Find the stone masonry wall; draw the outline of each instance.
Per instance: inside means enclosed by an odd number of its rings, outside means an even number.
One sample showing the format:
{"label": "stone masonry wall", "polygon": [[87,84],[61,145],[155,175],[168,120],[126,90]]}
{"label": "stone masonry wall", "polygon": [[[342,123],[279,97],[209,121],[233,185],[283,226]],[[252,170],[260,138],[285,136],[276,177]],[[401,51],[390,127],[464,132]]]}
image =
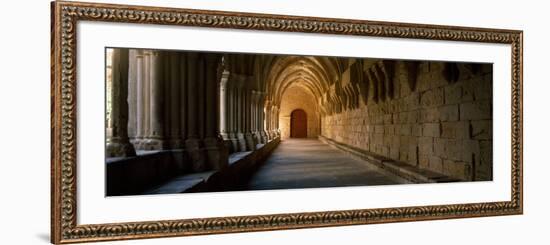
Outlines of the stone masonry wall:
{"label": "stone masonry wall", "polygon": [[279,127],[281,131],[281,138],[285,139],[290,137],[290,124],[291,114],[295,109],[301,109],[305,111],[307,115],[307,138],[316,138],[319,134],[320,129],[319,118],[316,107],[316,102],[313,95],[304,88],[297,86],[291,86],[284,92],[282,101],[281,102],[279,117]]}
{"label": "stone masonry wall", "polygon": [[397,62],[393,79],[394,98],[376,102],[370,96],[366,103],[361,100],[359,108],[346,110],[338,114],[324,115],[321,119],[321,129],[322,135],[338,142],[363,149],[387,157],[463,180],[492,180],[492,64],[477,65],[457,64],[453,76],[458,78],[450,81],[445,75],[445,64],[441,62],[421,62],[418,66],[415,86],[411,89],[405,62]]}

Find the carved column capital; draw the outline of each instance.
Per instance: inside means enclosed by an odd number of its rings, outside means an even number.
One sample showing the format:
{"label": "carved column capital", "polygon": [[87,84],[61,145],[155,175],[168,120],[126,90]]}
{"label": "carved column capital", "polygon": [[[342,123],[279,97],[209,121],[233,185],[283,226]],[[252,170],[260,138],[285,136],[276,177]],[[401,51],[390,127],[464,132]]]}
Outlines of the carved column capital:
{"label": "carved column capital", "polygon": [[227,89],[230,84],[229,82],[230,80],[230,72],[228,70],[224,70],[222,73],[220,81],[220,88],[224,90]]}

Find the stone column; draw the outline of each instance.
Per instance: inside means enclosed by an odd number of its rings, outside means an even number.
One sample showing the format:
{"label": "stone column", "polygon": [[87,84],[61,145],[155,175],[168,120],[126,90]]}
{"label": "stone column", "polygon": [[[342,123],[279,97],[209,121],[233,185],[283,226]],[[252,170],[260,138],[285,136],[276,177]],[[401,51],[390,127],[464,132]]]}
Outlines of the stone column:
{"label": "stone column", "polygon": [[279,108],[277,105],[275,108],[275,127],[276,137],[278,137],[279,139],[280,135],[279,120]]}
{"label": "stone column", "polygon": [[181,84],[180,74],[185,74],[180,68],[180,54],[176,52],[170,52],[168,59],[170,63],[169,70],[169,88],[168,92],[170,100],[167,106],[169,114],[170,126],[169,138],[170,142],[170,149],[181,149],[183,146],[181,135],[181,122],[180,107],[182,96],[180,87],[185,84]]}
{"label": "stone column", "polygon": [[273,108],[271,101],[269,101],[267,106],[266,109],[266,113],[268,117],[268,120],[266,121],[267,129],[268,136],[271,141],[273,138],[272,129],[273,131],[273,113],[272,106]]}
{"label": "stone column", "polygon": [[269,141],[272,139],[270,134],[271,126],[271,115],[270,111],[271,103],[268,99],[265,103],[264,109],[265,113],[265,120],[264,122],[267,139]]}
{"label": "stone column", "polygon": [[151,58],[153,53],[149,50],[143,50],[143,67],[141,76],[140,76],[142,80],[141,83],[142,84],[141,89],[142,93],[141,94],[142,98],[141,109],[142,116],[141,134],[139,146],[139,149],[148,150],[147,144],[148,138],[151,133],[150,120],[151,122],[150,105],[149,107],[151,97],[150,96],[151,78],[152,60]]}
{"label": "stone column", "polygon": [[219,85],[220,97],[220,104],[219,102],[220,110],[220,124],[219,126],[220,130],[220,134],[223,138],[224,142],[228,149],[232,149],[230,137],[230,115],[231,117],[230,110],[231,110],[230,105],[230,95],[228,86],[229,76],[229,71],[223,70]]}
{"label": "stone column", "polygon": [[250,90],[249,95],[249,131],[253,138],[255,139],[255,99],[256,95],[255,90]]}
{"label": "stone column", "polygon": [[171,133],[172,124],[171,119],[171,102],[173,98],[171,95],[171,65],[170,52],[162,51],[159,57],[162,63],[161,64],[162,66],[160,70],[161,74],[160,78],[162,82],[162,100],[161,104],[162,124],[163,132],[162,137],[164,141],[164,145],[161,149],[171,149],[171,142],[172,138]]}
{"label": "stone column", "polygon": [[233,81],[229,81],[227,86],[228,116],[227,114],[228,128],[228,137],[231,144],[231,152],[238,152],[239,150],[239,146],[237,137],[236,132],[236,105],[237,105],[236,100],[237,96],[236,93],[235,84]]}
{"label": "stone column", "polygon": [[223,140],[219,134],[218,129],[220,114],[218,97],[218,84],[217,77],[218,79],[217,69],[219,58],[218,54],[205,54],[205,96],[206,103],[205,110],[205,135],[204,142],[207,154],[208,168],[215,170],[222,169],[228,165],[228,151],[224,144]]}
{"label": "stone column", "polygon": [[259,100],[261,95],[259,91],[254,90],[253,93],[253,106],[252,111],[253,113],[252,128],[255,139],[257,143],[262,143],[262,140],[260,135],[259,126],[258,124],[260,120],[259,121],[259,116],[260,114],[258,110],[259,106]]}
{"label": "stone column", "polygon": [[253,90],[251,89],[249,93],[249,129],[250,133],[254,136],[255,128],[255,99],[256,95],[255,90]]}
{"label": "stone column", "polygon": [[149,123],[150,129],[149,134],[147,137],[147,147],[151,150],[161,150],[166,148],[166,143],[164,135],[164,114],[163,101],[165,100],[164,93],[163,58],[164,54],[158,51],[153,51],[150,57],[151,61],[150,77],[149,109],[149,113],[150,119]]}
{"label": "stone column", "polygon": [[257,108],[259,115],[258,128],[260,135],[261,139],[261,143],[266,144],[267,142],[267,138],[265,130],[265,118],[264,109],[265,97],[265,93],[261,92],[259,97],[258,104],[258,108]]}
{"label": "stone column", "polygon": [[276,106],[274,105],[272,105],[271,112],[271,125],[272,123],[271,129],[271,133],[273,138],[277,138],[277,128],[278,130],[277,124],[278,118],[276,110]]}
{"label": "stone column", "polygon": [[185,146],[185,140],[187,139],[188,121],[188,102],[187,98],[188,94],[187,92],[188,80],[188,75],[189,73],[187,69],[187,56],[186,52],[179,53],[179,61],[180,59],[179,66],[180,74],[179,78],[180,100],[179,108],[180,124],[180,135],[182,147],[183,149]]}
{"label": "stone column", "polygon": [[107,125],[106,156],[109,157],[122,157],[135,156],[135,150],[128,137],[128,101],[128,82],[129,60],[129,54],[128,49],[113,49],[111,58],[112,66],[112,83],[109,95],[111,103],[109,110],[109,119]]}
{"label": "stone column", "polygon": [[269,123],[268,121],[269,126],[269,130],[268,132],[271,140],[272,139],[274,138],[273,131],[273,106],[272,104],[268,107]]}
{"label": "stone column", "polygon": [[206,123],[205,121],[206,117],[205,112],[206,114],[206,93],[205,95],[206,87],[206,64],[205,55],[201,53],[198,53],[199,58],[197,69],[197,77],[198,85],[197,83],[198,90],[196,91],[197,95],[197,103],[198,111],[197,109],[198,117],[194,120],[198,120],[197,128],[198,126],[198,131],[199,139],[204,139],[206,135],[205,136],[206,128]]}
{"label": "stone column", "polygon": [[239,151],[247,151],[247,146],[245,138],[245,107],[246,109],[245,102],[245,92],[243,86],[245,82],[242,76],[239,76],[236,82],[236,86],[235,90],[237,95],[237,107],[236,105],[237,112],[236,121],[237,131],[236,129],[237,134],[237,138],[239,146]]}
{"label": "stone column", "polygon": [[145,101],[145,78],[145,60],[143,50],[136,50],[136,54],[135,69],[136,73],[135,80],[136,78],[135,84],[136,90],[135,88],[136,95],[135,93],[136,100],[135,107],[136,105],[135,114],[135,123],[136,131],[132,141],[136,149],[142,149],[142,144],[143,138],[145,134],[145,125],[144,123],[146,116],[144,113]]}
{"label": "stone column", "polygon": [[187,54],[187,119],[187,138],[185,142],[186,149],[192,161],[192,169],[196,172],[206,170],[205,157],[201,148],[199,137],[198,118],[199,115],[198,110],[198,96],[200,96],[198,84],[202,82],[198,80],[199,76],[197,75],[199,60],[199,54],[191,52]]}
{"label": "stone column", "polygon": [[[136,138],[137,130],[136,123],[137,125],[137,119],[136,115],[137,111],[137,75],[138,77],[137,68],[137,61],[138,61],[137,57],[139,51],[134,49],[129,49],[129,58],[128,90],[128,136],[131,143],[134,144],[134,139]],[[135,144],[133,148],[136,148]]]}
{"label": "stone column", "polygon": [[[245,118],[244,116],[245,124],[245,135],[246,145],[248,150],[255,150],[256,148],[256,144],[257,142],[255,141],[253,133],[251,129],[252,119],[252,90],[248,88],[245,87],[245,91],[244,95],[245,101]],[[248,78],[246,81],[248,86],[250,84]]]}

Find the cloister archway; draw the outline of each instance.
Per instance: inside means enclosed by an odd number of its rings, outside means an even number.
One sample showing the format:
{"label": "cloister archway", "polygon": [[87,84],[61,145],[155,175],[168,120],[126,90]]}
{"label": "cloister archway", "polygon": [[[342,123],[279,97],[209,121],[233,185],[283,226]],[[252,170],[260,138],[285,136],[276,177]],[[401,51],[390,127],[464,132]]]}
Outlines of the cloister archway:
{"label": "cloister archway", "polygon": [[[221,53],[116,48],[108,50],[106,67],[107,81],[106,132],[107,195],[196,191],[189,187],[226,190],[246,185],[246,175],[265,162],[281,171],[268,174],[277,177],[290,171],[284,167],[305,164],[295,179],[302,180],[303,175],[310,172],[304,153],[313,159],[324,158],[328,171],[342,163],[343,156],[336,154],[331,158],[318,153],[328,152],[325,143],[362,158],[381,157],[385,164],[396,163],[395,169],[408,163],[407,172],[417,171],[414,176],[426,173],[440,180],[492,180],[492,66],[488,64],[466,64],[449,62],[417,61],[289,55]],[[271,161],[266,158],[277,149],[287,152]],[[206,176],[206,185],[225,184],[205,187],[203,180],[183,179],[191,176]],[[160,184],[172,180],[181,189],[175,190],[172,184],[162,184],[166,189],[154,189]],[[211,180],[212,173],[227,179]],[[285,140],[288,138],[309,138],[298,140]]]}

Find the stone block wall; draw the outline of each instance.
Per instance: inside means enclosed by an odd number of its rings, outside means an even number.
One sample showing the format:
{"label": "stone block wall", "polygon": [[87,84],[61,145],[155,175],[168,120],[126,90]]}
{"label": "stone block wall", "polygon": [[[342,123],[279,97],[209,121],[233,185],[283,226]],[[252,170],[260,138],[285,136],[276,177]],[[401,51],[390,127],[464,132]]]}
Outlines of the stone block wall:
{"label": "stone block wall", "polygon": [[320,128],[318,111],[316,107],[316,101],[313,95],[303,87],[297,86],[291,86],[284,92],[279,115],[279,127],[281,131],[281,138],[285,139],[290,137],[290,123],[292,110],[301,109],[305,111],[307,115],[307,134],[308,138],[316,138],[319,134]]}
{"label": "stone block wall", "polygon": [[369,94],[367,99],[360,102],[358,107],[344,110],[340,113],[325,114],[321,118],[321,129],[322,135],[338,142],[363,149],[386,157],[463,180],[492,180],[492,64],[469,64],[455,63],[451,65],[440,62],[419,62],[412,82],[407,62],[396,62],[393,80],[393,98],[387,98],[382,101]]}

